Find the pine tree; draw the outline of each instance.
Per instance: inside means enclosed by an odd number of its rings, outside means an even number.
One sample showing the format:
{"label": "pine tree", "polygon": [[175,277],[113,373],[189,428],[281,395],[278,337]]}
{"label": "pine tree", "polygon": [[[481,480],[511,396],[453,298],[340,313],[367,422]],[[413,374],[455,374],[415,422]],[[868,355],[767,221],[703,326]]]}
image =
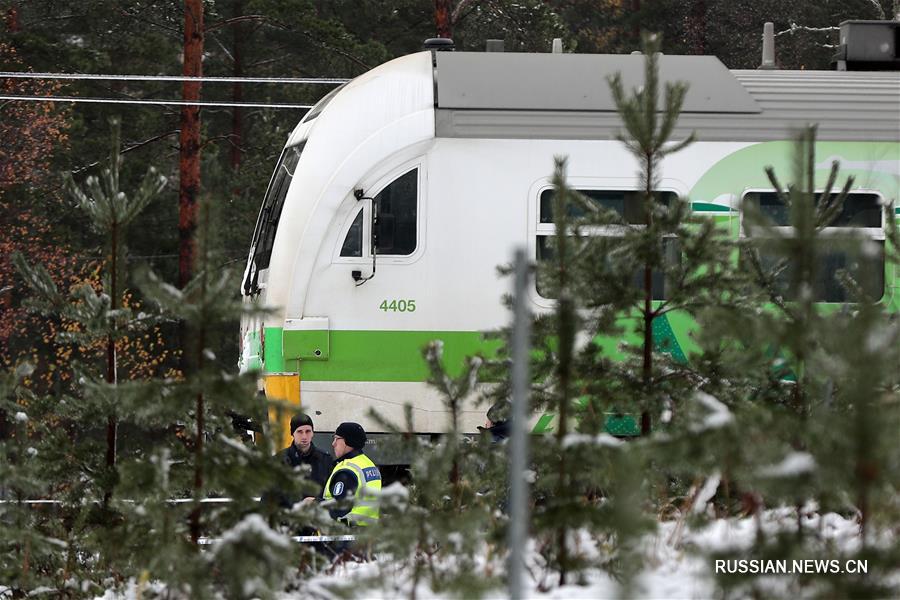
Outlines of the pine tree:
{"label": "pine tree", "polygon": [[383,586],[388,595],[407,589],[413,599],[422,585],[437,593],[448,593],[462,597],[478,597],[500,584],[503,536],[506,520],[502,512],[505,505],[506,458],[501,445],[495,444],[487,433],[474,440],[463,435],[460,420],[463,406],[479,393],[476,386],[484,363],[482,357],[470,357],[460,375],[450,375],[444,365],[442,341],[430,342],[422,351],[430,372],[429,384],[439,391],[443,405],[448,415],[445,431],[435,443],[427,443],[414,435],[411,407],[407,406],[405,424],[387,422],[377,414],[372,414],[386,429],[404,437],[404,451],[414,457],[410,469],[411,484],[405,488],[398,482],[382,490],[380,524],[365,531],[354,531],[367,543],[371,543],[383,571],[374,585]]}
{"label": "pine tree", "polygon": [[12,373],[0,380],[0,411],[3,427],[0,432],[0,517],[0,578],[9,586],[13,595],[23,595],[33,589],[44,586],[54,588],[62,583],[56,572],[65,568],[65,542],[60,540],[60,531],[54,524],[52,506],[44,507],[29,505],[30,500],[44,496],[50,485],[43,467],[42,451],[47,447],[41,443],[49,428],[41,419],[44,409],[21,383],[34,367],[23,363]]}
{"label": "pine tree", "polygon": [[[533,370],[537,379],[531,392],[535,408],[554,413],[556,430],[533,443],[536,478],[534,489],[533,530],[547,568],[559,575],[558,585],[580,580],[584,570],[599,565],[622,579],[627,586],[642,564],[635,541],[652,528],[652,521],[643,513],[645,449],[636,445],[628,445],[605,432],[605,412],[597,398],[599,380],[616,389],[609,377],[627,370],[610,368],[611,363],[595,345],[598,334],[608,335],[610,330],[598,329],[598,324],[616,327],[614,319],[590,309],[591,297],[586,295],[583,265],[587,254],[594,250],[583,220],[569,220],[573,205],[581,212],[590,211],[589,200],[567,187],[565,161],[558,158],[554,178],[554,220],[557,230],[552,257],[538,269],[538,278],[542,291],[558,299],[555,312],[537,318],[534,327],[534,343],[538,351]],[[611,548],[596,564],[592,546]],[[584,331],[589,342],[577,344],[576,334]],[[605,377],[596,381],[598,370],[606,370]],[[600,396],[605,403],[610,396]]]}
{"label": "pine tree", "polygon": [[[146,449],[146,454],[122,465],[122,499],[118,508],[127,514],[128,530],[121,531],[121,544],[132,544],[132,568],[147,571],[147,577],[167,582],[172,588],[192,597],[209,597],[223,590],[236,597],[255,595],[267,597],[284,586],[290,565],[299,565],[304,550],[286,537],[315,518],[311,510],[276,515],[274,530],[267,520],[276,507],[258,503],[257,498],[278,489],[293,497],[300,497],[300,479],[272,456],[274,435],[269,430],[256,391],[255,373],[241,376],[230,373],[211,350],[218,336],[247,310],[231,291],[236,289],[235,274],[217,267],[205,236],[208,209],[204,203],[198,243],[199,258],[194,277],[182,290],[167,284],[146,269],[139,277],[143,294],[159,311],[159,315],[182,322],[190,337],[184,350],[191,368],[185,378],[145,385],[133,398],[131,407],[140,425],[158,430],[168,428],[168,434]],[[264,427],[261,445],[248,444],[233,427],[234,414],[250,416]],[[207,537],[217,539],[208,552],[201,551],[200,542]],[[221,504],[207,499],[226,498]]]}
{"label": "pine tree", "polygon": [[[712,357],[700,356],[701,347],[681,348],[665,332],[668,320],[676,315],[698,322],[709,309],[737,311],[747,308],[746,279],[737,268],[734,243],[714,221],[691,216],[687,200],[657,192],[663,158],[691,143],[692,137],[679,142],[670,141],[687,88],[680,84],[669,85],[660,103],[657,36],[645,36],[645,86],[628,96],[616,76],[609,81],[626,133],[619,138],[638,163],[642,189],[626,197],[632,217],[603,206],[603,201],[566,189],[564,165],[558,161],[554,182],[555,251],[538,270],[538,286],[557,298],[556,311],[535,322],[535,346],[541,350],[533,370],[539,382],[533,398],[540,407],[555,412],[556,444],[537,443],[536,530],[590,531],[598,544],[614,548],[600,563],[623,581],[623,593],[634,593],[631,583],[642,566],[638,542],[653,527],[654,517],[647,507],[669,510],[670,495],[688,492],[683,480],[694,481],[714,476],[719,467],[715,459],[692,464],[704,442],[698,434],[710,434],[709,446],[721,443],[732,430],[717,431],[733,420],[727,407],[706,392],[724,384]],[[642,439],[627,444],[605,432],[609,426],[629,414],[639,413]],[[557,543],[547,559],[559,570],[562,584],[569,569],[579,570],[590,563],[568,557],[570,543]],[[572,324],[582,335],[575,346]]]}
{"label": "pine tree", "polygon": [[[837,193],[838,163],[826,171],[815,170],[815,126],[798,133],[791,182],[785,187],[771,168],[766,171],[787,219],[787,229],[753,204],[745,202],[746,246],[741,256],[743,264],[755,274],[768,302],[766,309],[744,315],[741,326],[727,333],[753,358],[742,363],[761,383],[753,399],[755,411],[743,415],[741,431],[759,440],[756,455],[743,457],[742,483],[770,504],[792,504],[796,527],[766,536],[760,528],[753,552],[761,558],[811,558],[825,551],[839,559],[867,558],[871,571],[865,576],[799,577],[797,586],[813,586],[827,596],[880,597],[894,594],[886,576],[897,556],[897,544],[884,539],[871,524],[886,525],[896,518],[897,452],[893,439],[900,416],[897,409],[898,329],[896,315],[874,295],[867,281],[880,280],[883,265],[865,258],[884,254],[887,265],[897,264],[897,238],[891,203],[886,210],[886,246],[851,228],[824,232],[841,214],[854,178],[848,177]],[[821,527],[808,526],[816,518],[821,524],[829,511],[857,513],[860,524],[860,549],[832,548]],[[848,268],[835,273],[845,298],[837,311],[816,303],[816,293],[830,273],[823,272],[823,257],[837,251],[847,258]],[[722,578],[723,587],[757,588],[761,584],[752,578]],[[746,417],[755,413],[764,417],[756,423]]]}
{"label": "pine tree", "polygon": [[[108,315],[114,318],[120,308],[120,285],[123,280],[124,254],[124,233],[126,228],[166,185],[166,178],[157,174],[155,168],[149,167],[142,183],[134,195],[130,196],[120,189],[119,171],[123,160],[120,150],[120,121],[114,118],[111,122],[112,138],[108,166],[102,169],[100,178],[91,176],[86,179],[83,188],[76,184],[70,173],[66,178],[66,189],[79,207],[86,215],[96,232],[109,239],[108,275],[104,285],[109,301]],[[118,380],[117,372],[116,339],[118,324],[114,319],[107,334],[107,349],[106,382],[114,387]],[[118,427],[116,414],[109,414],[107,418],[106,447],[106,467],[112,470],[116,465]],[[108,503],[111,490],[104,497],[104,503]]]}
{"label": "pine tree", "polygon": [[[122,161],[119,149],[118,120],[111,120],[112,138],[109,161],[98,176],[89,176],[81,187],[67,175],[66,187],[75,203],[89,218],[91,226],[108,244],[107,272],[99,293],[88,282],[75,287],[67,294],[59,290],[46,268],[41,265],[31,266],[22,255],[15,255],[12,260],[32,294],[29,305],[33,310],[60,317],[71,325],[59,335],[60,341],[75,346],[88,346],[105,339],[106,353],[105,384],[97,385],[98,372],[91,363],[73,365],[79,384],[73,396],[61,400],[41,415],[43,421],[64,423],[71,431],[68,440],[62,431],[49,431],[42,441],[54,443],[42,457],[51,488],[39,495],[56,492],[62,499],[61,511],[69,522],[85,529],[69,526],[69,535],[91,535],[88,529],[112,527],[117,520],[107,509],[116,485],[117,430],[123,407],[118,387],[116,347],[128,333],[145,328],[148,322],[120,304],[123,293],[124,229],[161,190],[167,180],[150,167],[135,194],[128,194],[120,188],[119,171]],[[102,461],[98,461],[96,426],[101,421],[106,423],[106,443]],[[108,566],[115,560],[116,548],[105,547],[100,559]],[[102,508],[97,512],[92,502],[102,497]],[[73,560],[75,550],[70,550],[69,563]]]}
{"label": "pine tree", "polygon": [[[250,594],[266,597],[283,588],[290,566],[299,564],[304,550],[290,542],[285,535],[317,517],[302,511],[278,515],[276,529],[265,523],[273,508],[260,505],[255,498],[276,487],[299,493],[300,479],[272,457],[271,443],[249,446],[233,428],[233,414],[251,415],[261,423],[254,375],[232,375],[211,350],[220,332],[228,329],[245,310],[233,293],[236,275],[216,267],[205,238],[197,240],[202,256],[194,277],[182,291],[166,284],[146,269],[136,275],[148,310],[138,314],[118,303],[125,284],[123,231],[165,182],[151,168],[135,195],[125,194],[119,180],[120,155],[115,124],[111,160],[99,177],[89,177],[81,187],[68,177],[67,187],[77,204],[89,215],[93,227],[107,236],[110,251],[109,270],[102,293],[85,284],[68,294],[58,289],[46,270],[18,256],[13,259],[33,294],[32,308],[59,315],[75,325],[64,334],[68,343],[86,345],[98,339],[106,340],[106,368],[98,371],[89,363],[75,366],[78,383],[75,395],[30,399],[28,407],[3,406],[9,415],[21,413],[29,428],[3,444],[16,468],[10,475],[17,497],[51,498],[59,503],[52,517],[38,519],[17,503],[15,526],[34,528],[12,549],[19,560],[3,564],[32,576],[25,589],[48,580],[59,590],[67,579],[82,577],[87,592],[132,581],[164,583],[168,594],[203,598],[225,592],[236,598]],[[148,324],[183,321],[193,336],[184,351],[193,367],[189,375],[153,381],[117,381],[117,344],[124,335]],[[48,561],[47,544],[58,538],[67,550]],[[207,552],[199,546],[202,536],[219,540]],[[31,443],[39,464],[19,447]],[[121,426],[128,432],[120,441],[116,433]],[[226,501],[209,503],[208,497],[226,497]],[[106,435],[101,436],[96,424],[104,422]],[[23,560],[22,547],[33,560]]]}
{"label": "pine tree", "polygon": [[[579,399],[576,390],[584,383],[578,379],[576,338],[586,325],[583,319],[577,285],[575,264],[581,257],[584,246],[577,223],[570,219],[571,206],[584,207],[587,201],[566,184],[566,158],[557,157],[552,183],[554,187],[553,212],[557,232],[545,250],[545,262],[538,265],[536,284],[542,295],[558,299],[554,312],[535,316],[532,328],[530,411],[542,411],[554,415],[556,431],[536,438],[531,444],[535,478],[532,488],[533,502],[531,531],[546,572],[539,576],[539,587],[548,587],[550,578],[556,578],[559,585],[564,585],[588,566],[583,553],[575,547],[580,528],[594,523],[596,514],[586,496],[597,490],[591,477],[593,470],[584,468],[571,434]],[[492,334],[502,341],[498,359],[487,362],[485,380],[495,382],[486,392],[494,406],[508,408],[511,396],[510,365],[511,327]],[[499,267],[500,275],[509,275],[513,271],[507,266]],[[507,296],[506,305],[511,308],[513,299]]]}
{"label": "pine tree", "polygon": [[[781,204],[789,214],[790,235],[778,235],[773,222],[753,202],[745,202],[745,219],[749,237],[749,249],[741,255],[765,291],[774,309],[763,315],[769,344],[783,359],[782,378],[792,382],[783,388],[784,421],[789,431],[784,432],[795,456],[810,456],[810,419],[820,410],[833,382],[830,373],[815,367],[823,351],[823,334],[830,326],[830,317],[817,306],[815,295],[826,245],[859,244],[849,239],[824,239],[823,231],[840,213],[854,179],[848,177],[839,193],[833,193],[839,166],[833,163],[821,194],[816,193],[817,184],[814,164],[815,128],[811,127],[797,136],[792,183],[785,188],[771,167],[766,171]],[[817,488],[811,469],[799,469],[795,477],[788,477],[790,487],[796,495],[794,503],[797,509],[797,534],[801,536],[800,511],[803,501]]]}
{"label": "pine tree", "polygon": [[[630,98],[625,95],[619,74],[612,76],[608,81],[618,111],[628,135],[619,137],[629,151],[640,163],[641,198],[644,214],[645,229],[632,246],[639,260],[643,262],[641,307],[640,312],[643,327],[641,379],[646,396],[652,395],[653,380],[654,320],[663,314],[661,310],[653,308],[653,270],[665,267],[663,246],[666,235],[684,220],[683,203],[676,203],[673,218],[667,221],[664,207],[656,191],[659,183],[661,163],[665,156],[681,150],[693,141],[693,135],[678,143],[671,143],[669,139],[677,122],[687,89],[684,83],[667,84],[662,112],[662,120],[658,123],[657,108],[659,101],[658,51],[660,46],[658,36],[648,35],[644,37],[645,68],[644,88],[635,91]],[[646,436],[650,431],[651,419],[649,407],[645,407],[641,414],[641,433]]]}

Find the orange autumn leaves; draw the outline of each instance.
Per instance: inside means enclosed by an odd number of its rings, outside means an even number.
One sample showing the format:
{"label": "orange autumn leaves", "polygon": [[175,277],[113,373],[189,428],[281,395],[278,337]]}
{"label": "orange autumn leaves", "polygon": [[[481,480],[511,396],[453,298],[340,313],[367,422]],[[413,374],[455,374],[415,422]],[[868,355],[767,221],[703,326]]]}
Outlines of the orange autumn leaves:
{"label": "orange autumn leaves", "polygon": [[[45,184],[48,179],[57,177],[51,170],[51,158],[55,150],[66,147],[68,140],[68,110],[53,102],[23,102],[9,100],[0,102],[0,138],[3,142],[0,146],[0,192],[14,185],[26,185]],[[60,89],[60,84],[35,80],[0,78],[0,93],[5,95],[40,96],[54,96]],[[8,44],[0,42],[0,67],[7,71],[27,71],[14,48]]]}
{"label": "orange autumn leaves", "polygon": [[[105,339],[83,344],[59,341],[59,334],[80,332],[81,324],[64,319],[44,316],[26,309],[27,291],[10,260],[14,252],[21,253],[31,265],[44,265],[60,292],[65,294],[86,282],[99,291],[103,262],[80,253],[54,228],[53,214],[69,207],[63,199],[61,180],[53,165],[54,154],[68,150],[70,112],[56,103],[0,101],[0,212],[3,234],[0,238],[0,367],[7,371],[26,360],[36,368],[25,383],[39,392],[67,387],[73,376],[72,365],[75,360],[86,366],[102,365],[106,350]],[[116,341],[120,379],[144,379],[176,376],[177,353],[166,345],[161,327],[154,326],[144,330],[130,331]],[[4,95],[47,96],[59,93],[60,84],[23,79],[0,79],[0,92]],[[0,41],[0,70],[29,71],[9,44]],[[141,307],[127,290],[120,298],[120,306],[139,312]]]}

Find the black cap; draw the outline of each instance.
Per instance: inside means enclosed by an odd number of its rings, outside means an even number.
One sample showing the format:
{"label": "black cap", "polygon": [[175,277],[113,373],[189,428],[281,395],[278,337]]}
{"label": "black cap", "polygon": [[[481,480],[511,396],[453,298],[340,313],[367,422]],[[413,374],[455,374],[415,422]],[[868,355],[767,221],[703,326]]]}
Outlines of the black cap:
{"label": "black cap", "polygon": [[354,422],[344,422],[339,425],[335,431],[335,435],[344,439],[345,443],[352,448],[361,449],[363,448],[367,440],[366,434],[362,426]]}
{"label": "black cap", "polygon": [[314,429],[313,421],[307,414],[303,413],[299,413],[292,417],[290,424],[290,433],[293,434],[298,428],[302,426],[307,425]]}

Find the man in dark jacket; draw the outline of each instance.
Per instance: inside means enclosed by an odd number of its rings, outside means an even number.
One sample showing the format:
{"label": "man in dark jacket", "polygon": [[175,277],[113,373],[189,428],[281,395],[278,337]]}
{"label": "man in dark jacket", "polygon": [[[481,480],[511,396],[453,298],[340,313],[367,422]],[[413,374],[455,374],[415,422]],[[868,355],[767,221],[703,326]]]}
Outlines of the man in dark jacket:
{"label": "man in dark jacket", "polygon": [[304,465],[309,465],[311,469],[309,478],[318,485],[317,495],[321,496],[324,490],[324,486],[330,475],[333,468],[334,462],[329,454],[318,449],[313,443],[314,426],[312,420],[307,414],[299,413],[292,418],[290,424],[293,440],[290,446],[281,451],[281,456],[285,464],[294,468]]}
{"label": "man in dark jacket", "polygon": [[484,427],[479,426],[477,429],[481,432],[486,432],[490,433],[493,442],[501,442],[509,438],[509,423],[508,421],[510,408],[508,401],[501,400],[490,407],[487,413],[487,419]]}

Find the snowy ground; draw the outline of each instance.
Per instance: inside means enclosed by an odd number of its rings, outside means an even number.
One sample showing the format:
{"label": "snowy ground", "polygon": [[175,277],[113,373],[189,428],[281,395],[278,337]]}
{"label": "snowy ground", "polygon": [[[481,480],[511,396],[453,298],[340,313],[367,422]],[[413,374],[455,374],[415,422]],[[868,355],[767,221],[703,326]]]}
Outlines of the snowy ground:
{"label": "snowy ground", "polygon": [[[751,548],[758,526],[752,518],[714,520],[708,525],[693,531],[680,522],[663,522],[655,534],[645,538],[642,550],[646,563],[644,571],[638,577],[632,597],[659,599],[664,598],[695,599],[721,597],[722,593],[715,581],[712,560],[704,557],[700,553],[733,550],[739,551]],[[355,590],[369,590],[357,597],[375,598],[414,597],[419,599],[453,597],[436,594],[421,583],[413,596],[408,579],[403,572],[395,573],[377,562],[340,565],[331,575],[320,575],[304,582],[297,592],[283,595],[281,600],[296,600],[314,598],[336,598],[355,581],[369,581]],[[541,583],[533,574],[527,577],[525,596],[529,598],[568,599],[620,598],[624,595],[621,584],[600,570],[587,573],[580,585],[552,587],[556,578],[547,576],[545,591],[541,591]],[[858,525],[855,521],[833,513],[821,516],[811,511],[803,516],[804,529],[817,532],[824,542],[841,552],[853,552],[859,545]],[[760,521],[766,534],[792,530],[796,525],[796,515],[791,509],[769,510]],[[797,588],[795,575],[770,575],[763,580],[763,587],[782,597],[807,595],[802,588]],[[493,600],[507,597],[506,589],[498,589],[486,596]],[[373,589],[371,579],[380,579],[381,589]],[[834,559],[823,549],[818,559]],[[813,588],[806,593],[815,594]],[[532,573],[541,571],[533,568]]]}
{"label": "snowy ground", "polygon": [[[709,568],[703,559],[676,548],[669,541],[676,528],[675,523],[665,523],[657,534],[646,539],[651,565],[639,578],[636,596],[644,598],[708,598],[713,596],[715,591]],[[338,598],[340,589],[345,589],[355,581],[382,579],[382,588],[360,597],[380,598],[399,597],[412,597],[409,580],[402,572],[392,579],[391,573],[376,562],[343,564],[333,574],[317,576],[305,582],[300,591],[282,596],[282,600],[296,600],[314,598]],[[554,587],[556,576],[526,575],[525,594],[526,598],[578,599],[618,598],[622,596],[621,585],[602,571],[589,572],[581,585]],[[453,598],[454,596],[436,594],[427,588],[427,583],[420,583],[414,597],[419,599],[436,598]],[[502,588],[487,594],[485,598],[494,600],[508,597],[507,591]],[[551,588],[547,591],[540,591],[541,584]],[[371,589],[371,584],[367,583],[363,589]],[[730,535],[725,529],[721,534]]]}
{"label": "snowy ground", "polygon": [[[692,599],[725,597],[714,577],[713,559],[708,557],[709,553],[733,551],[739,556],[748,558],[759,527],[768,538],[779,532],[795,531],[797,521],[793,508],[767,510],[758,523],[753,519],[713,519],[705,526],[690,528],[684,520],[662,522],[655,533],[644,538],[638,549],[644,560],[644,569],[637,577],[630,595],[635,598],[666,599]],[[383,557],[366,563],[346,563],[332,567],[322,574],[296,581],[293,592],[280,594],[280,600],[356,598],[452,598],[458,595],[436,593],[429,588],[426,580],[420,581],[413,594],[410,572]],[[524,587],[526,598],[555,599],[595,599],[624,597],[625,592],[620,583],[599,569],[583,573],[578,584],[555,588],[557,576],[542,568],[539,554],[532,550],[525,555],[528,571]],[[810,505],[802,514],[803,527],[815,541],[810,547],[810,558],[827,560],[850,555],[860,549],[859,527],[856,520],[832,513],[820,515]],[[791,598],[821,595],[822,589],[798,585],[797,575],[777,574],[756,579],[757,590],[733,590],[730,596],[743,597],[757,595]],[[583,534],[572,541],[573,547],[589,557],[602,558],[603,552],[589,535]],[[139,586],[132,582],[118,591],[110,590],[100,598],[104,600],[129,600],[141,597]],[[496,561],[479,560],[482,573],[472,572],[473,577],[484,578],[492,571],[495,577],[503,569]],[[506,589],[498,586],[484,596],[492,600],[509,597]],[[164,593],[164,585],[150,582],[142,587],[144,592]],[[892,586],[900,587],[900,564],[889,577]],[[878,536],[882,543],[893,544],[892,532]],[[9,590],[0,585],[0,599]]]}

